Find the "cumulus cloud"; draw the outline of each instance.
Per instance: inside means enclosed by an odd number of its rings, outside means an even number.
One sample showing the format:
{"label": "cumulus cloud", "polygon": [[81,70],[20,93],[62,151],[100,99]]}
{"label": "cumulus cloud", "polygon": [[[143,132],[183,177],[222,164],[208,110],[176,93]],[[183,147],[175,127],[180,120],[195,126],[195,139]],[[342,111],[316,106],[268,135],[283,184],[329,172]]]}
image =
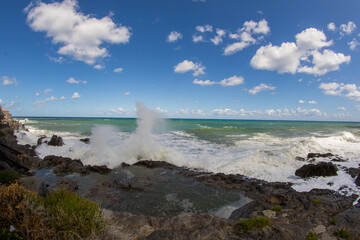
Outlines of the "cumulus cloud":
{"label": "cumulus cloud", "polygon": [[234,86],[239,85],[244,83],[244,78],[242,76],[238,76],[234,75],[234,76],[221,80],[219,84],[223,86]]}
{"label": "cumulus cloud", "polygon": [[210,25],[204,25],[202,26],[196,26],[196,27],[195,29],[200,32],[202,33],[207,32],[211,32],[213,31],[213,27]]}
{"label": "cumulus cloud", "polygon": [[172,31],[167,37],[167,42],[176,42],[178,40],[183,38],[183,35],[180,33],[176,31]]}
{"label": "cumulus cloud", "polygon": [[303,100],[299,100],[298,103],[303,104],[306,102]]}
{"label": "cumulus cloud", "polygon": [[340,29],[343,34],[345,34],[349,35],[353,33],[357,27],[355,23],[351,21],[350,21],[346,24],[344,24],[340,25]]}
{"label": "cumulus cloud", "polygon": [[80,80],[76,80],[72,77],[71,77],[67,80],[65,81],[71,84],[81,84],[79,83],[85,84],[88,82],[86,81]]}
{"label": "cumulus cloud", "polygon": [[48,93],[52,92],[52,89],[46,89],[42,92],[44,92],[44,94],[48,94]]}
{"label": "cumulus cloud", "polygon": [[349,42],[348,43],[350,49],[354,51],[360,43],[354,38],[353,39],[353,40]]}
{"label": "cumulus cloud", "polygon": [[336,29],[335,23],[331,22],[327,25],[328,30],[331,31],[335,31]]}
{"label": "cumulus cloud", "polygon": [[185,73],[189,71],[193,71],[193,76],[196,76],[205,74],[205,71],[206,67],[199,63],[195,63],[191,61],[187,60],[185,60],[175,66],[174,67],[174,72],[177,73]]}
{"label": "cumulus cloud", "polygon": [[54,44],[60,44],[61,46],[58,50],[58,54],[69,56],[76,60],[92,65],[96,63],[98,59],[104,58],[110,55],[107,49],[102,45],[105,43],[115,44],[124,43],[128,43],[131,35],[130,28],[114,23],[110,16],[106,16],[100,19],[96,18],[91,15],[85,15],[78,11],[79,7],[76,0],[65,0],[61,2],[44,3],[39,1],[30,5],[25,9],[28,13],[27,18],[27,22],[32,30],[39,32],[45,32],[47,37],[51,38]]}
{"label": "cumulus cloud", "polygon": [[321,83],[319,86],[320,89],[322,89],[324,94],[328,95],[341,96],[352,100],[359,101],[360,101],[360,87],[359,87],[355,84],[348,84],[332,82],[330,83]]}
{"label": "cumulus cloud", "polygon": [[123,70],[123,68],[119,67],[120,68],[116,68],[112,71],[116,73],[121,73]]}
{"label": "cumulus cloud", "polygon": [[251,44],[248,42],[237,42],[227,45],[225,49],[224,50],[224,55],[231,55],[249,46]]}
{"label": "cumulus cloud", "polygon": [[[251,66],[256,69],[270,70],[279,72],[280,73],[294,73],[299,72],[316,75],[316,76],[323,75],[331,71],[335,71],[339,69],[341,64],[350,62],[351,57],[340,53],[336,53],[331,50],[326,49],[321,52],[319,50],[322,48],[331,46],[333,42],[331,41],[327,41],[325,34],[321,31],[314,28],[309,28],[296,35],[296,42],[289,42],[283,43],[279,46],[273,46],[271,43],[266,46],[261,46],[253,57],[250,62]],[[310,63],[313,65],[304,65]]]}
{"label": "cumulus cloud", "polygon": [[203,86],[211,86],[215,84],[217,84],[217,82],[208,80],[200,80],[196,79],[192,82],[195,84]]}
{"label": "cumulus cloud", "polygon": [[251,32],[257,34],[267,34],[270,32],[270,28],[268,26],[268,22],[264,19],[258,22],[252,21],[254,20],[247,21],[242,25],[245,27],[243,27],[246,32]]}
{"label": "cumulus cloud", "polygon": [[216,29],[216,31],[217,35],[213,38],[212,38],[209,40],[215,44],[216,45],[218,45],[224,40],[222,39],[225,34],[226,34],[226,31],[222,29]]}
{"label": "cumulus cloud", "polygon": [[341,106],[337,108],[337,110],[342,111],[346,111],[346,108],[342,106]]}
{"label": "cumulus cloud", "polygon": [[81,96],[78,92],[74,92],[71,98],[72,99],[77,99],[81,97]]}
{"label": "cumulus cloud", "polygon": [[36,101],[32,104],[38,108],[42,108],[43,107],[45,103],[49,102],[60,101],[58,100],[62,101],[67,99],[63,96],[62,96],[59,98],[57,98],[53,96],[52,96],[41,100],[39,100]]}
{"label": "cumulus cloud", "polygon": [[259,92],[270,90],[275,90],[276,88],[276,87],[262,83],[260,85],[256,86],[252,89],[251,89],[248,91],[249,93],[254,95],[258,93]]}
{"label": "cumulus cloud", "polygon": [[126,112],[124,108],[120,107],[116,109],[112,109],[111,108],[110,113],[117,114],[125,114]]}
{"label": "cumulus cloud", "polygon": [[105,66],[101,64],[97,64],[93,66],[95,70],[96,69],[101,70],[105,68]]}
{"label": "cumulus cloud", "polygon": [[311,100],[307,102],[309,103],[307,104],[317,104],[318,102],[313,100]]}
{"label": "cumulus cloud", "polygon": [[17,86],[18,84],[17,80],[15,79],[17,78],[10,78],[6,76],[4,76],[0,79],[2,80],[2,85],[7,86],[9,85],[13,85]]}
{"label": "cumulus cloud", "polygon": [[132,93],[129,92],[124,92],[124,95],[128,96]]}
{"label": "cumulus cloud", "polygon": [[195,84],[203,86],[211,86],[217,84],[221,85],[222,86],[228,87],[232,86],[236,86],[244,83],[244,79],[242,76],[238,76],[234,75],[234,76],[227,78],[224,79],[218,82],[214,81],[206,80],[200,80],[196,79],[192,82]]}
{"label": "cumulus cloud", "polygon": [[194,33],[193,38],[193,42],[197,43],[198,42],[204,42],[205,41],[203,36],[199,35],[195,35]]}

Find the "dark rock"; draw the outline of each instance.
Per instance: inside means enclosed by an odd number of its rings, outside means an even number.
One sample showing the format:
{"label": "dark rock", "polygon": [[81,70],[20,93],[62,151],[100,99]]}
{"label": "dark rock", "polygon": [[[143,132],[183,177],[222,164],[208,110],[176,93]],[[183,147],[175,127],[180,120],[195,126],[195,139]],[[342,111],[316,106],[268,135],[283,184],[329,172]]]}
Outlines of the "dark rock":
{"label": "dark rock", "polygon": [[309,153],[308,152],[307,159],[316,158],[323,158],[332,157],[335,156],[331,153],[323,153],[325,154],[317,153]]}
{"label": "dark rock", "polygon": [[300,161],[305,161],[305,158],[297,156],[296,158],[295,156],[295,160]]}
{"label": "dark rock", "polygon": [[324,176],[322,177],[331,176],[336,176],[338,168],[333,164],[331,163],[321,162],[317,164],[311,164],[305,165],[300,168],[296,170],[295,175],[300,177],[305,178],[319,176]]}
{"label": "dark rock", "polygon": [[135,163],[133,165],[137,166],[141,166],[149,168],[158,168],[173,169],[178,168],[175,165],[168,163],[164,161],[157,161],[147,160],[143,160]]}
{"label": "dark rock", "polygon": [[28,177],[20,178],[19,180],[23,185],[26,189],[36,192],[39,196],[44,197],[48,194],[49,194],[48,185],[41,179],[34,176],[30,176],[32,177]]}
{"label": "dark rock", "polygon": [[112,187],[115,188],[120,188],[126,191],[143,191],[147,188],[152,185],[150,180],[149,179],[139,178],[133,178],[128,181],[123,182],[117,179],[114,180],[112,184]]}
{"label": "dark rock", "polygon": [[360,186],[360,175],[358,175],[355,181],[355,184],[358,186]]}
{"label": "dark rock", "polygon": [[94,165],[92,166],[88,165],[85,167],[89,168],[90,171],[95,172],[102,174],[107,174],[111,172],[112,170],[107,167],[106,165],[102,165],[98,166],[99,165]]}
{"label": "dark rock", "polygon": [[45,138],[46,140],[47,136],[45,135],[41,135],[39,139],[37,141],[37,145],[41,145],[43,143],[48,143],[48,141],[44,141]]}
{"label": "dark rock", "polygon": [[90,138],[84,138],[79,140],[87,144],[90,144]]}
{"label": "dark rock", "polygon": [[124,162],[122,162],[121,165],[121,167],[126,168],[124,167],[129,167],[131,165]]}
{"label": "dark rock", "polygon": [[63,144],[63,140],[62,138],[57,136],[58,135],[53,135],[51,139],[48,143],[48,145],[55,146],[62,146]]}
{"label": "dark rock", "polygon": [[351,175],[352,178],[355,178],[360,175],[360,168],[350,168],[346,170],[347,173]]}
{"label": "dark rock", "polygon": [[63,178],[61,178],[57,180],[56,184],[60,186],[64,187],[68,190],[74,192],[78,190],[78,186],[77,182],[73,181],[74,180]]}
{"label": "dark rock", "polygon": [[260,206],[258,202],[257,201],[253,201],[249,203],[248,203],[242,207],[237,209],[232,212],[229,218],[230,219],[237,220],[240,218],[249,218],[252,213],[257,210],[259,210],[259,206]]}

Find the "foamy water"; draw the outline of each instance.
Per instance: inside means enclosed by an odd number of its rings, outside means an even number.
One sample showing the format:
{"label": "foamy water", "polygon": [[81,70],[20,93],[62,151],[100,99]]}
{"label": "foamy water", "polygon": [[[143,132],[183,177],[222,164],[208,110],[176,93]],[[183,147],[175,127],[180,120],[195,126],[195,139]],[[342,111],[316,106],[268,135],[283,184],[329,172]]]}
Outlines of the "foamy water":
{"label": "foamy water", "polygon": [[[27,120],[29,132],[22,131],[17,133],[18,143],[35,145],[39,136],[44,134],[50,137],[53,133],[62,136],[65,144],[61,147],[54,147],[43,144],[35,148],[41,158],[50,155],[55,155],[80,159],[86,164],[99,165],[105,164],[112,169],[124,162],[131,164],[141,159],[149,159],[168,162],[180,166],[197,169],[204,171],[238,174],[273,182],[294,182],[293,188],[298,191],[309,191],[314,188],[331,189],[347,195],[360,194],[360,188],[356,186],[352,177],[344,171],[344,167],[358,167],[360,162],[360,137],[355,127],[353,132],[347,131],[329,131],[325,128],[320,132],[315,132],[311,134],[303,134],[302,129],[297,131],[295,136],[291,136],[293,128],[289,128],[288,133],[284,136],[266,131],[249,133],[235,132],[231,131],[241,128],[230,125],[228,121],[220,128],[212,131],[210,126],[198,123],[197,129],[183,130],[179,129],[157,132],[153,132],[154,126],[160,122],[156,113],[139,104],[137,106],[139,119],[137,121],[138,128],[134,131],[124,131],[113,125],[96,125],[92,127],[90,138],[90,144],[85,144],[79,140],[85,136],[80,132],[52,131],[37,127],[34,121],[32,126],[29,122],[37,120]],[[305,180],[295,176],[296,169],[308,163],[294,160],[296,156],[305,157],[310,152],[331,153],[336,154],[347,160],[346,162],[336,162],[339,167],[338,176],[313,178]],[[332,160],[331,159],[316,159],[316,162]],[[212,141],[209,134],[213,134],[216,140]],[[162,125],[166,124],[165,120],[160,120]]]}

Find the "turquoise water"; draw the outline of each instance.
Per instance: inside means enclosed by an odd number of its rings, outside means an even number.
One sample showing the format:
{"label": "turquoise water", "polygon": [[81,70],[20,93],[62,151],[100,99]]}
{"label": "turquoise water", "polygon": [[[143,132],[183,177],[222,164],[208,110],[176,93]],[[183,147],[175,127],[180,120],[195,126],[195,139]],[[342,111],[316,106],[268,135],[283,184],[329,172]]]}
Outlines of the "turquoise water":
{"label": "turquoise water", "polygon": [[[232,120],[186,119],[166,119],[158,122],[154,127],[153,132],[164,132],[179,131],[196,136],[197,138],[211,142],[218,143],[230,144],[240,139],[247,139],[259,133],[264,133],[283,138],[287,138],[313,136],[327,136],[341,132],[351,132],[356,136],[360,136],[360,123],[352,122],[318,122],[296,121],[271,121],[249,120]],[[137,121],[133,118],[27,118],[29,122],[25,122],[26,126],[54,132],[60,132],[77,133],[86,136],[90,136],[92,129],[98,125],[108,125],[116,127],[120,132],[132,132],[136,130],[137,126]],[[23,120],[26,118],[19,118],[18,119]]]}

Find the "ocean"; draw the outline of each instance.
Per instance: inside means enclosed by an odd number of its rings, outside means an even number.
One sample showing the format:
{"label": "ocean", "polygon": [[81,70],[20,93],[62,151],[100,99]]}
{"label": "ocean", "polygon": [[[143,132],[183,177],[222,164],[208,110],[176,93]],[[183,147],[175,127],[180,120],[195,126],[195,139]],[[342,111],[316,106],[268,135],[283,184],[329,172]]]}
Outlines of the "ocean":
{"label": "ocean", "polygon": [[[293,188],[298,191],[309,191],[314,188],[332,189],[342,194],[350,195],[353,193],[360,194],[360,188],[354,184],[355,180],[345,170],[351,167],[358,168],[360,163],[360,123],[340,122],[273,121],[245,120],[181,119],[160,119],[155,112],[145,108],[138,112],[138,119],[126,118],[16,118],[26,125],[27,131],[23,130],[16,133],[19,144],[36,145],[38,137],[45,135],[50,139],[53,134],[63,137],[64,143],[63,147],[55,147],[44,144],[38,146],[36,150],[39,156],[55,155],[80,159],[84,164],[99,165],[105,164],[111,168],[117,168],[123,162],[131,164],[142,159],[165,161],[177,165],[201,171],[218,172],[229,174],[239,174],[272,182],[293,182]],[[325,153],[330,152],[339,156],[346,161],[335,163],[339,166],[338,176],[313,178],[305,180],[295,176],[295,170],[308,163],[294,159],[298,156],[305,158],[309,152]],[[90,137],[90,144],[86,144],[79,139]],[[331,158],[320,158],[314,162],[331,161]]]}

